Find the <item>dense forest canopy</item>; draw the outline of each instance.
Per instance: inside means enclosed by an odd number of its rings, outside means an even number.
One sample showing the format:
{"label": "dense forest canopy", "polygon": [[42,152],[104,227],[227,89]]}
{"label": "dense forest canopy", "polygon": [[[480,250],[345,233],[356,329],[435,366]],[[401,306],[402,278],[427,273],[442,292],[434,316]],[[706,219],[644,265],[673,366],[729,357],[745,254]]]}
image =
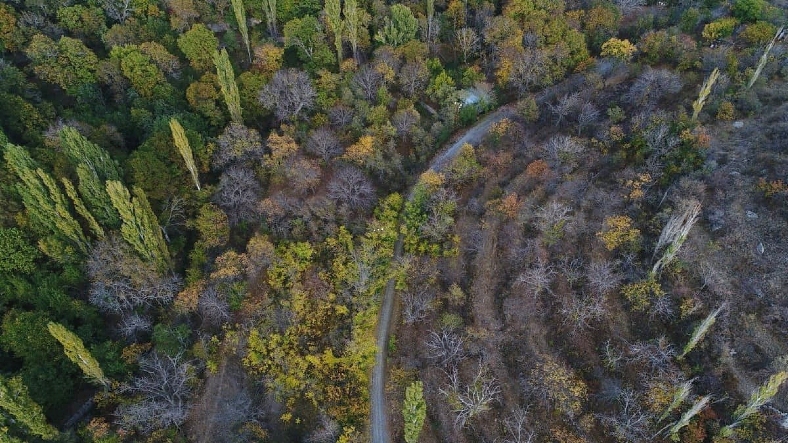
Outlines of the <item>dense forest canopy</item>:
{"label": "dense forest canopy", "polygon": [[[0,4],[0,330],[0,442],[286,442],[366,442],[376,426],[389,442],[778,442],[788,437],[788,394],[780,389],[788,375],[788,151],[788,53],[785,0],[413,0],[6,0]],[[372,391],[375,361],[384,381],[381,399]],[[383,424],[369,420],[374,402],[380,402]]]}

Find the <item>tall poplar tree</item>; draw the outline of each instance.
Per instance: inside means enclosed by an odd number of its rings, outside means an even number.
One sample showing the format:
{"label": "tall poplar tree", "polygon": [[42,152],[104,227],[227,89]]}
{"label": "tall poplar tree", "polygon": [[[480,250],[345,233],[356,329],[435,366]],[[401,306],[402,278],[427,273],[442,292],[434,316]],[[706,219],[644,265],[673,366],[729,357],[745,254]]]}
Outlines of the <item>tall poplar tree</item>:
{"label": "tall poplar tree", "polygon": [[73,261],[75,253],[86,253],[88,249],[88,241],[84,234],[80,225],[72,215],[66,198],[53,178],[37,166],[24,148],[8,143],[5,150],[5,157],[8,167],[21,180],[16,186],[17,191],[21,197],[32,225],[38,227],[44,235],[39,242],[40,249],[56,260],[63,262]]}
{"label": "tall poplar tree", "polygon": [[159,270],[163,270],[167,268],[169,260],[169,253],[160,227],[143,190],[137,187],[132,188],[133,197],[121,182],[112,180],[106,183],[108,193],[122,220],[121,234],[125,241],[145,260],[156,265]]}
{"label": "tall poplar tree", "polygon": [[345,21],[343,26],[349,43],[350,43],[354,58],[358,60],[358,48],[360,43],[361,33],[366,31],[365,30],[370,18],[369,14],[364,9],[359,7],[358,0],[345,0],[344,7],[344,15]]}
{"label": "tall poplar tree", "polygon": [[265,16],[268,30],[271,37],[275,39],[278,37],[277,24],[277,0],[262,0],[263,12]]}
{"label": "tall poplar tree", "polygon": [[93,216],[89,211],[78,194],[76,189],[70,180],[62,176],[61,181],[64,186],[66,193],[72,202],[76,211],[88,224],[88,226],[97,239],[102,239],[106,236],[104,231]]}
{"label": "tall poplar tree", "polygon": [[334,43],[337,55],[337,64],[340,65],[342,61],[343,43],[343,38],[344,22],[341,16],[341,0],[325,0],[325,10],[327,23],[330,27],[334,37]]}
{"label": "tall poplar tree", "polygon": [[50,334],[63,346],[65,355],[73,362],[78,365],[83,372],[90,380],[106,389],[109,387],[109,381],[105,376],[98,362],[85,347],[81,339],[65,327],[57,323],[49,322],[47,325]]}
{"label": "tall poplar tree", "polygon": [[175,118],[171,118],[169,123],[175,145],[183,159],[192,177],[198,192],[201,188],[199,181],[198,173],[193,156],[192,150],[190,146],[183,127]]}
{"label": "tall poplar tree", "polygon": [[[30,396],[27,388],[20,377],[6,378],[0,373],[0,409],[5,411],[12,416],[17,424],[19,424],[24,432],[40,437],[45,440],[52,440],[59,435],[58,431],[47,422],[42,409]],[[0,427],[0,432],[7,436],[9,441],[23,441],[9,436]],[[0,436],[0,441],[2,441],[3,436]]]}
{"label": "tall poplar tree", "polygon": [[78,187],[79,192],[86,205],[102,225],[111,228],[117,228],[120,224],[120,217],[113,207],[105,188],[105,181],[110,180],[120,180],[120,173],[116,163],[104,149],[88,140],[72,127],[64,127],[60,133],[60,139],[65,153],[75,168],[79,180]]}
{"label": "tall poplar tree", "polygon": [[231,2],[235,17],[242,37],[247,50],[249,60],[251,63],[251,55],[250,44],[247,25],[246,13],[244,4],[242,0],[231,0]]}
{"label": "tall poplar tree", "polygon": [[213,60],[217,70],[217,75],[221,90],[225,99],[232,121],[239,124],[242,124],[242,114],[239,91],[236,82],[232,66],[226,49],[222,49],[221,52],[214,52]]}

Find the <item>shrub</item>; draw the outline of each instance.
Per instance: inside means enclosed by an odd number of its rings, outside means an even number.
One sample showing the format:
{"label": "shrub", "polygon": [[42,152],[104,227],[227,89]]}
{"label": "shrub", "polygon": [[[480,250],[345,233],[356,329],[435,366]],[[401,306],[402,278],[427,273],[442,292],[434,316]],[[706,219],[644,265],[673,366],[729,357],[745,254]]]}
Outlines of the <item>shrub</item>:
{"label": "shrub", "polygon": [[659,283],[652,276],[648,279],[633,283],[628,284],[622,287],[621,291],[624,296],[631,305],[633,310],[640,312],[644,311],[650,307],[653,299],[660,298],[666,295]]}

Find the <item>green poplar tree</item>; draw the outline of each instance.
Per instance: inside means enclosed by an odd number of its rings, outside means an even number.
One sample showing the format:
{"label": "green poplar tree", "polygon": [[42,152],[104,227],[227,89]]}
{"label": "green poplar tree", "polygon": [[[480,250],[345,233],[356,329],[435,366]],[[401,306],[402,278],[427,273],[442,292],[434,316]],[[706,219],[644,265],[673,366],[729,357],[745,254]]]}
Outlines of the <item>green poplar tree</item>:
{"label": "green poplar tree", "polygon": [[72,261],[76,253],[86,253],[88,249],[88,242],[79,224],[72,215],[69,208],[68,202],[54,179],[36,165],[24,148],[8,143],[5,150],[5,158],[9,169],[15,173],[21,182],[16,185],[17,191],[21,197],[32,224],[44,232],[44,237],[40,239],[39,246],[47,255],[59,261],[64,262]]}
{"label": "green poplar tree", "polygon": [[406,387],[405,397],[403,407],[404,429],[404,438],[407,443],[417,443],[422,428],[426,417],[426,402],[423,396],[423,385],[421,381],[417,381]]}
{"label": "green poplar tree", "polygon": [[71,200],[77,213],[87,222],[89,227],[97,239],[102,239],[106,236],[104,231],[93,216],[88,210],[79,196],[75,187],[67,178],[64,177],[60,179],[64,186],[66,193]]}
{"label": "green poplar tree", "polygon": [[50,333],[64,348],[65,355],[73,362],[78,365],[83,372],[90,380],[106,389],[109,387],[109,381],[105,376],[98,362],[85,347],[81,339],[65,327],[57,323],[49,322],[47,326]]}
{"label": "green poplar tree", "polygon": [[244,5],[243,0],[231,0],[231,2],[235,17],[238,24],[239,29],[248,53],[249,60],[251,63],[251,55],[250,44],[247,25],[246,13]]}
{"label": "green poplar tree", "polygon": [[175,118],[171,118],[169,123],[171,130],[174,142],[178,151],[182,157],[192,177],[198,191],[201,189],[197,168],[194,161],[192,150],[190,146],[183,127]]}
{"label": "green poplar tree", "polygon": [[[4,410],[13,417],[16,422],[28,433],[40,437],[45,440],[52,440],[59,435],[58,431],[47,422],[42,409],[30,396],[27,388],[22,381],[21,377],[6,378],[0,375],[0,409]],[[5,437],[0,437],[0,439],[8,437],[6,441],[22,441],[9,436],[0,426],[0,431]]]}
{"label": "green poplar tree", "polygon": [[343,13],[345,18],[343,27],[345,31],[347,40],[350,43],[354,58],[358,60],[358,50],[363,32],[366,32],[366,27],[370,20],[369,14],[361,7],[359,7],[358,0],[345,0]]}
{"label": "green poplar tree", "polygon": [[263,12],[265,16],[268,30],[271,37],[275,39],[278,37],[277,26],[277,0],[262,0]]}
{"label": "green poplar tree", "polygon": [[217,75],[221,90],[225,99],[232,121],[239,124],[242,124],[242,112],[240,104],[240,97],[232,66],[226,49],[222,49],[221,52],[214,52],[213,60],[217,70]]}
{"label": "green poplar tree", "polygon": [[110,180],[106,182],[107,191],[115,207],[119,212],[122,222],[120,230],[123,238],[145,260],[156,265],[161,270],[167,269],[169,258],[169,253],[156,217],[151,208],[144,191],[137,187],[132,188],[133,198],[126,187],[119,181]]}
{"label": "green poplar tree", "polygon": [[337,65],[341,64],[343,48],[342,43],[342,38],[344,30],[344,22],[341,16],[341,0],[325,0],[325,10],[327,23],[329,25],[334,36],[334,43],[337,55]]}
{"label": "green poplar tree", "polygon": [[60,131],[60,137],[64,152],[75,167],[79,181],[78,188],[80,195],[88,207],[102,225],[111,228],[117,228],[120,224],[120,219],[118,213],[113,207],[105,188],[105,181],[110,180],[120,180],[120,173],[116,163],[104,149],[86,139],[75,129],[71,127],[66,127]]}

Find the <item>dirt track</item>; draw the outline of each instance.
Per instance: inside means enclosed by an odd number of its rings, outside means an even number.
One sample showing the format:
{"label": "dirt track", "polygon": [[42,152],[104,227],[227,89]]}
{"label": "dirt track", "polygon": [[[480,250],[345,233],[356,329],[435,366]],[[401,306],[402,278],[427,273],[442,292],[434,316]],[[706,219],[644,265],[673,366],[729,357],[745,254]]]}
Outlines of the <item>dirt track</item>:
{"label": "dirt track", "polygon": [[[386,358],[395,298],[394,281],[389,279],[382,298],[376,333],[377,347],[376,358],[372,376],[372,384],[370,394],[371,411],[370,424],[372,443],[391,443],[391,436],[389,429],[389,419],[385,392]],[[448,148],[434,157],[429,168],[439,172],[449,164],[460,151],[461,147],[466,143],[477,146],[490,129],[492,124],[506,118],[514,115],[514,110],[509,107],[503,106],[485,117],[468,130]],[[401,234],[395,245],[394,262],[401,257],[403,239]],[[413,198],[413,186],[408,194],[408,199]]]}

